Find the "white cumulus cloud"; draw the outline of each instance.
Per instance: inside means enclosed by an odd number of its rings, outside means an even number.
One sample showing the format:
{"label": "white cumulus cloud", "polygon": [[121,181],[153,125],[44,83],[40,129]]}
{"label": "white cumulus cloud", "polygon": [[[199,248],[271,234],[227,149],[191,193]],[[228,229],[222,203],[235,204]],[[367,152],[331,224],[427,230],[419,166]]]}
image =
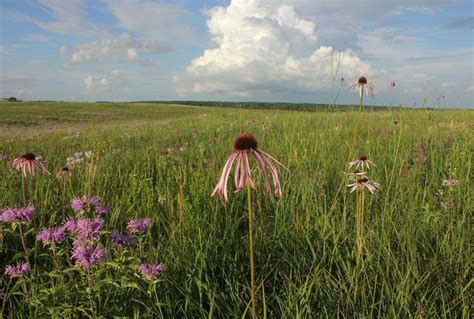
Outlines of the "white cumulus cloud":
{"label": "white cumulus cloud", "polygon": [[96,75],[88,75],[83,81],[83,85],[86,90],[91,91],[98,91],[102,90],[107,89],[113,86],[122,86],[125,82],[126,77],[127,73],[125,70],[117,69],[113,69],[110,73],[106,74]]}
{"label": "white cumulus cloud", "polygon": [[[195,93],[224,93],[240,96],[251,96],[258,92],[279,92],[283,91],[306,92],[328,88],[332,85],[330,60],[337,51],[331,47],[317,45],[316,25],[313,21],[301,18],[293,6],[286,4],[282,1],[260,0],[233,0],[228,7],[216,7],[206,11],[209,16],[207,24],[215,46],[207,50],[199,57],[193,60],[183,74],[175,76],[173,81],[176,89],[180,94]],[[339,76],[351,79],[363,75],[373,75],[373,70],[350,50],[346,50],[341,64]]]}
{"label": "white cumulus cloud", "polygon": [[[92,62],[99,62],[108,59],[112,59],[116,60],[123,59],[133,61],[142,64],[146,64],[148,60],[137,59],[139,52],[150,52],[154,53],[165,52],[169,49],[164,48],[153,42],[146,42],[133,38],[127,33],[123,33],[116,38],[96,41],[83,45],[79,47],[71,53],[68,59],[67,66],[70,66],[76,64]],[[67,51],[63,48],[61,48],[60,55],[64,56]]]}

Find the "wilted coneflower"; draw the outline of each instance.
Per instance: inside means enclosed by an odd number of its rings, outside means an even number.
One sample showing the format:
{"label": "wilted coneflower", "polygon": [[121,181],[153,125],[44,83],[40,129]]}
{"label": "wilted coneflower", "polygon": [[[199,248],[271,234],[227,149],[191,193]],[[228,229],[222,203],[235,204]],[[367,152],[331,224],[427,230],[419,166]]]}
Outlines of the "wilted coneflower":
{"label": "wilted coneflower", "polygon": [[69,166],[63,166],[59,171],[57,175],[58,178],[64,177],[68,177],[72,176],[73,172],[73,169],[68,167]]}
{"label": "wilted coneflower", "polygon": [[148,280],[153,280],[157,277],[163,272],[164,268],[162,263],[155,264],[151,264],[143,263],[138,267],[138,271],[142,277]]}
{"label": "wilted coneflower", "polygon": [[40,156],[36,156],[32,153],[27,153],[13,160],[13,169],[17,171],[21,171],[23,177],[31,176],[31,177],[35,175],[35,170],[40,169],[43,173],[48,175],[50,174],[44,162]]}
{"label": "wilted coneflower", "polygon": [[252,135],[246,132],[242,132],[237,137],[234,143],[234,147],[235,151],[231,154],[224,166],[221,176],[216,186],[211,195],[212,197],[216,194],[225,201],[228,201],[227,190],[227,183],[233,163],[237,160],[234,176],[234,180],[236,189],[235,192],[240,192],[249,184],[251,188],[255,188],[250,169],[249,158],[251,154],[255,160],[258,173],[264,177],[265,182],[266,192],[270,193],[270,178],[272,178],[275,196],[282,196],[281,186],[275,163],[287,169],[284,165],[257,147],[257,141]]}
{"label": "wilted coneflower", "polygon": [[362,111],[362,104],[364,92],[364,90],[367,96],[370,93],[368,92],[373,90],[371,86],[369,86],[368,82],[366,77],[363,76],[359,78],[357,83],[350,85],[349,88],[350,90],[354,90],[357,88],[359,89],[360,99],[360,111]]}
{"label": "wilted coneflower", "polygon": [[455,179],[443,179],[442,181],[442,185],[445,186],[456,186],[460,184],[459,180]]}
{"label": "wilted coneflower", "polygon": [[365,177],[367,173],[358,170],[354,170],[353,172],[346,173],[351,180],[356,180]]}
{"label": "wilted coneflower", "polygon": [[27,262],[21,262],[15,265],[7,265],[5,268],[5,275],[9,276],[11,278],[21,277],[25,274],[29,272],[31,268],[29,263]]}
{"label": "wilted coneflower", "polygon": [[142,219],[133,219],[128,222],[127,227],[128,231],[132,233],[143,233],[147,231],[150,227],[152,222],[151,218],[144,218]]}
{"label": "wilted coneflower", "polygon": [[377,166],[365,156],[362,156],[357,159],[348,163],[350,168],[354,166],[355,166],[356,169],[364,169],[365,167],[369,170],[371,166]]}
{"label": "wilted coneflower", "polygon": [[65,239],[65,232],[64,234],[65,229],[62,227],[56,227],[54,228],[46,228],[42,230],[37,234],[36,239],[41,242],[45,245],[56,244],[54,243],[63,242]]}
{"label": "wilted coneflower", "polygon": [[372,181],[369,180],[365,177],[357,179],[354,183],[353,183],[346,185],[352,189],[350,191],[351,193],[357,190],[362,190],[366,188],[372,193],[380,186],[379,183]]}

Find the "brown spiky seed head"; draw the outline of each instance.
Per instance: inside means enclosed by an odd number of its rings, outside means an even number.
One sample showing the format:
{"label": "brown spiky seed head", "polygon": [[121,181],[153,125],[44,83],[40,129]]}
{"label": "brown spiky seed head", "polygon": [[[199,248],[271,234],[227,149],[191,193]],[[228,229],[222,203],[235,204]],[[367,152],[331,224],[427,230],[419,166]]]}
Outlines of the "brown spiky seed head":
{"label": "brown spiky seed head", "polygon": [[358,80],[358,84],[367,84],[367,80],[366,77],[360,77]]}
{"label": "brown spiky seed head", "polygon": [[239,151],[247,150],[252,149],[256,149],[257,147],[257,142],[256,140],[250,133],[246,132],[241,132],[237,137],[234,143],[234,148]]}
{"label": "brown spiky seed head", "polygon": [[29,161],[32,161],[36,159],[36,157],[33,153],[29,152],[31,153],[27,153],[21,156],[24,160],[25,159]]}
{"label": "brown spiky seed head", "polygon": [[359,161],[367,161],[368,158],[365,156],[361,156],[359,159]]}
{"label": "brown spiky seed head", "polygon": [[366,178],[360,178],[362,179],[358,179],[357,182],[357,183],[362,184],[368,182],[368,179]]}

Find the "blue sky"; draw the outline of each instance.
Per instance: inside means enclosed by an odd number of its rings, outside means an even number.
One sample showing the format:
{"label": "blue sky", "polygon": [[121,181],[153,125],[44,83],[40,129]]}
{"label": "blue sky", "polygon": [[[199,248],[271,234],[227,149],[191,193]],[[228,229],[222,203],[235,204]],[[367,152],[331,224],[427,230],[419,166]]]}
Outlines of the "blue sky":
{"label": "blue sky", "polygon": [[[346,89],[361,76],[366,76],[374,88],[374,96],[366,99],[367,103],[394,105],[421,105],[425,99],[433,106],[474,106],[473,6],[471,1],[453,0],[361,0],[357,1],[337,0],[187,0],[170,1],[160,0],[2,0],[0,6],[0,97],[14,96],[27,100],[112,101],[189,99],[200,100],[330,102],[339,87],[343,88],[338,103],[358,103],[358,95]],[[396,83],[395,88],[388,85],[392,81]]]}

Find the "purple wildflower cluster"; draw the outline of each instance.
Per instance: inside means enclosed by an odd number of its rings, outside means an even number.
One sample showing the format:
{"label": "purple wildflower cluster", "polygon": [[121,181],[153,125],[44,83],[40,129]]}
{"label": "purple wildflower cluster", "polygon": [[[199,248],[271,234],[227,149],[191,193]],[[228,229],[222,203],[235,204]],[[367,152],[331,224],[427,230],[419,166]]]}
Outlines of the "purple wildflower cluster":
{"label": "purple wildflower cluster", "polygon": [[150,218],[144,218],[142,219],[133,219],[128,222],[127,227],[128,231],[131,233],[143,233],[147,231],[150,227],[152,222]]}
{"label": "purple wildflower cluster", "polygon": [[139,272],[141,276],[148,280],[153,280],[157,277],[163,272],[164,268],[162,263],[155,264],[151,264],[143,263],[138,267],[138,272]]}
{"label": "purple wildflower cluster", "polygon": [[75,213],[80,214],[80,215],[84,213],[93,211],[97,213],[102,216],[107,214],[110,212],[110,208],[104,206],[98,197],[94,196],[84,196],[81,198],[76,198],[72,200],[71,206]]}
{"label": "purple wildflower cluster", "polygon": [[103,220],[99,218],[93,220],[91,219],[80,219],[76,220],[70,219],[64,224],[64,227],[67,231],[76,236],[76,239],[88,241],[94,241],[99,239],[103,226]]}
{"label": "purple wildflower cluster", "polygon": [[80,266],[87,270],[101,260],[105,259],[106,255],[106,251],[103,249],[99,249],[97,245],[79,245],[75,246],[72,252],[71,258],[75,260],[76,265]]}
{"label": "purple wildflower cluster", "polygon": [[37,240],[43,243],[43,245],[47,245],[54,244],[58,242],[63,242],[65,239],[65,231],[64,227],[57,227],[53,228],[46,228],[41,231],[37,234]]}
{"label": "purple wildflower cluster", "polygon": [[28,206],[20,208],[15,207],[13,208],[5,208],[2,212],[0,216],[0,222],[7,223],[5,222],[16,223],[23,223],[27,222],[35,217],[36,213],[36,211],[33,205],[29,204]]}
{"label": "purple wildflower cluster", "polygon": [[73,243],[73,249],[71,257],[75,262],[75,264],[82,267],[87,270],[98,262],[104,259],[106,255],[106,251],[104,249],[100,249],[95,243],[100,237],[103,226],[103,220],[99,218],[94,219],[77,219],[79,220],[69,219],[64,223],[63,228],[74,236],[75,236]]}
{"label": "purple wildflower cluster", "polygon": [[111,241],[113,245],[118,246],[125,247],[129,247],[134,246],[136,241],[134,236],[118,232],[119,231],[113,231],[111,234]]}
{"label": "purple wildflower cluster", "polygon": [[5,275],[9,276],[11,278],[22,277],[22,276],[30,271],[30,264],[27,262],[21,262],[15,265],[7,265],[5,268]]}

